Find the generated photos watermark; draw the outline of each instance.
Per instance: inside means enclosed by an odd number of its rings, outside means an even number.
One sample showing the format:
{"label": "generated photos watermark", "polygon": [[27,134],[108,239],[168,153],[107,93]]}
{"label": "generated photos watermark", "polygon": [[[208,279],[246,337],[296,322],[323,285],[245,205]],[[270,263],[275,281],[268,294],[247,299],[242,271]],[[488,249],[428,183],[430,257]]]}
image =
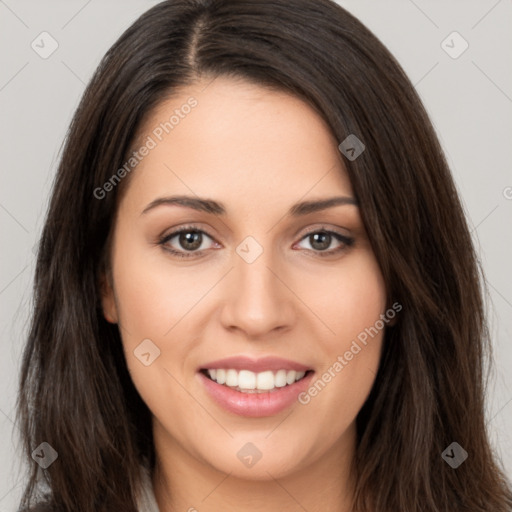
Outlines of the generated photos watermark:
{"label": "generated photos watermark", "polygon": [[176,108],[168,120],[161,123],[152,130],[151,135],[148,135],[143,144],[135,151],[133,151],[132,156],[100,187],[95,188],[93,192],[94,197],[100,200],[105,198],[121,181],[124,178],[132,172],[135,168],[163,139],[168,134],[198,105],[197,99],[191,96],[180,108]]}
{"label": "generated photos watermark", "polygon": [[343,355],[339,355],[336,360],[306,391],[302,392],[298,395],[299,404],[306,405],[325,388],[327,384],[341,372],[349,363],[367,344],[369,338],[373,339],[378,333],[382,331],[385,327],[402,309],[402,305],[396,302],[383,314],[381,314],[379,319],[375,322],[373,326],[366,328],[358,334],[356,339],[353,340],[349,350],[345,351]]}

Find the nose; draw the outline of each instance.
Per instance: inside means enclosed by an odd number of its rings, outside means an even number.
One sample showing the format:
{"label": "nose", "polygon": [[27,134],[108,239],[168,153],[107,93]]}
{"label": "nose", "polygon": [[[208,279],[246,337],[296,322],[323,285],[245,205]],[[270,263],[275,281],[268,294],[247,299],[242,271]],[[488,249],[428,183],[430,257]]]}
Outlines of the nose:
{"label": "nose", "polygon": [[246,338],[256,339],[267,336],[274,331],[284,331],[291,328],[296,319],[296,306],[294,302],[294,296],[287,281],[287,276],[282,267],[272,260],[271,251],[266,250],[252,263],[247,262],[234,253],[235,265],[227,278],[226,297],[221,316],[221,321],[224,327],[229,330],[240,330]]}

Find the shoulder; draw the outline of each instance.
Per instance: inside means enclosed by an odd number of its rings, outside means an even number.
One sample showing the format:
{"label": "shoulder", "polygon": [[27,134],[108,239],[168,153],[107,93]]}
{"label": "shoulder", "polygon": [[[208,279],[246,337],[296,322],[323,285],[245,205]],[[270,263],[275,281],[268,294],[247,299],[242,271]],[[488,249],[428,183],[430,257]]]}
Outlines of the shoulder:
{"label": "shoulder", "polygon": [[16,512],[58,512],[58,510],[55,506],[48,502],[42,502],[37,504],[30,508],[20,509]]}

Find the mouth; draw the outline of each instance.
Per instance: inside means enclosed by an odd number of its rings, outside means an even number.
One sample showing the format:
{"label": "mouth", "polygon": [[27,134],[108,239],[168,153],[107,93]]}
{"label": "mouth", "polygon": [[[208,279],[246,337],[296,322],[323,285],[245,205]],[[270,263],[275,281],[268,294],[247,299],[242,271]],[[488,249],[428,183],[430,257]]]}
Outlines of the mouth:
{"label": "mouth", "polygon": [[270,393],[278,391],[283,388],[287,388],[309,377],[314,371],[310,369],[305,371],[301,370],[282,369],[274,370],[266,370],[259,372],[255,372],[245,369],[240,370],[231,368],[201,368],[200,373],[213,382],[241,393],[254,394]]}
{"label": "mouth", "polygon": [[248,355],[237,355],[213,361],[205,362],[196,370],[200,382],[209,399],[225,411],[240,416],[256,418],[272,416],[284,411],[297,402],[298,396],[310,386],[315,371],[310,367],[296,361],[271,355],[256,358]]}
{"label": "mouth", "polygon": [[310,386],[315,372],[312,368],[291,360],[272,356],[268,356],[257,359],[243,355],[206,362],[197,371],[200,383],[210,400],[226,412],[240,416],[251,418],[260,418],[273,416],[282,412],[293,406],[298,400],[298,396]]}

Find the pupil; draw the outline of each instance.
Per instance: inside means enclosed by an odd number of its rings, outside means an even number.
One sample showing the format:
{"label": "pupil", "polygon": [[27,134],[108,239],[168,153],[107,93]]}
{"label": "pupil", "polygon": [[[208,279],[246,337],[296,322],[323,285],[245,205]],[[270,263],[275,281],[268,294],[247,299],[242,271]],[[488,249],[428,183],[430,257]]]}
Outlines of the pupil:
{"label": "pupil", "polygon": [[324,250],[328,248],[330,244],[331,239],[331,235],[327,233],[316,233],[312,235],[313,240],[312,244],[311,242],[312,247],[318,250]]}
{"label": "pupil", "polygon": [[180,244],[184,249],[193,250],[199,248],[201,245],[202,240],[201,233],[193,231],[195,232],[189,232],[181,233],[179,239]]}

